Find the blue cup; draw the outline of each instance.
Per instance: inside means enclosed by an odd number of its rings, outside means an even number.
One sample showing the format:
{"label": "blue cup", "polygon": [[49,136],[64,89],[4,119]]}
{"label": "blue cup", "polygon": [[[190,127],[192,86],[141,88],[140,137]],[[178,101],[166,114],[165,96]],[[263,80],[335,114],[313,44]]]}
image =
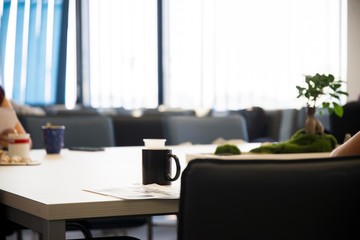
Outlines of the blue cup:
{"label": "blue cup", "polygon": [[45,125],[47,126],[42,126],[42,129],[44,144],[45,149],[48,154],[59,154],[64,145],[64,140],[65,126],[59,125]]}

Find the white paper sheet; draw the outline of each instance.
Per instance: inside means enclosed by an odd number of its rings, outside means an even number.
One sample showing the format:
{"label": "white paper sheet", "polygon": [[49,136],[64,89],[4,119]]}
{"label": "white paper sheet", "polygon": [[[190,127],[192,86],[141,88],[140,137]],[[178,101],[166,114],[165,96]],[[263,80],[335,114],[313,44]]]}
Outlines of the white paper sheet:
{"label": "white paper sheet", "polygon": [[156,184],[143,185],[139,184],[133,184],[135,185],[121,187],[117,188],[99,189],[96,190],[86,189],[83,190],[86,191],[107,196],[110,196],[123,199],[178,199],[180,195],[180,188],[173,186],[163,186]]}
{"label": "white paper sheet", "polygon": [[18,120],[16,114],[14,110],[0,107],[0,132],[1,134],[4,130],[11,129],[15,128],[15,126]]}

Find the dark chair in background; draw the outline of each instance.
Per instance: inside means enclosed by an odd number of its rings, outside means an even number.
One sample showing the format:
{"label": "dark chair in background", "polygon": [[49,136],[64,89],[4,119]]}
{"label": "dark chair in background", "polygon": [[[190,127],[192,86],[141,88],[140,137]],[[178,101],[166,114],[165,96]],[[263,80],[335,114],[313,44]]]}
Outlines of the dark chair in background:
{"label": "dark chair in background", "polygon": [[[230,115],[241,115],[245,117],[250,142],[280,142],[289,140],[294,133],[299,130],[304,128],[307,115],[306,108],[298,109],[277,109],[265,110],[259,106],[245,109],[235,110],[229,112]],[[316,112],[316,118],[320,120],[324,127],[326,132],[330,132],[330,116],[327,110],[320,112]]]}
{"label": "dark chair in background", "polygon": [[164,138],[164,135],[162,123],[162,117],[143,117],[139,118],[128,116],[113,116],[112,118],[115,136],[115,142],[116,146],[144,146],[143,138]]}
{"label": "dark chair in background", "polygon": [[114,132],[112,122],[110,118],[105,116],[58,116],[54,117],[36,116],[22,116],[20,119],[25,129],[31,136],[33,143],[33,148],[36,149],[43,148],[42,126],[50,123],[53,125],[65,125],[64,148],[81,146],[88,147],[104,147],[115,146]]}
{"label": "dark chair in background", "polygon": [[231,110],[230,115],[234,115],[241,114],[245,119],[250,142],[270,142],[277,141],[269,136],[268,137],[269,129],[268,118],[264,109],[260,107],[253,107],[251,108],[243,109],[236,111],[232,111]]}
{"label": "dark chair in background", "polygon": [[343,107],[344,111],[343,117],[339,117],[334,114],[331,115],[330,118],[331,133],[335,136],[339,143],[343,143],[346,134],[351,134],[351,136],[355,135],[359,130],[360,132],[360,102],[358,101],[353,101],[355,102],[350,102],[346,103]]}
{"label": "dark chair in background", "polygon": [[206,117],[184,116],[169,116],[164,118],[164,130],[165,136],[169,145],[177,145],[186,142],[190,142],[193,144],[210,144],[218,138],[222,138],[226,140],[235,139],[241,139],[245,141],[249,140],[245,121],[244,117],[240,116],[214,117]]}
{"label": "dark chair in background", "polygon": [[241,115],[245,118],[249,136],[249,142],[274,142],[285,141],[289,139],[297,130],[304,127],[303,125],[299,128],[297,119],[298,111],[295,109],[279,109],[265,110],[260,107],[251,107],[253,108],[242,109],[234,111],[229,112],[230,115]]}
{"label": "dark chair in background", "polygon": [[298,111],[295,109],[283,109],[279,110],[267,110],[266,112],[268,128],[269,132],[268,136],[275,140],[279,142],[289,140],[294,133],[301,128],[304,128],[304,126],[299,127],[297,124],[297,119]]}
{"label": "dark chair in background", "polygon": [[360,157],[318,159],[292,160],[192,160],[182,174],[181,185],[180,205],[178,219],[178,240],[219,239],[236,239],[259,240],[267,239],[290,240],[360,239],[359,223],[360,209]]}
{"label": "dark chair in background", "polygon": [[141,113],[141,117],[127,116],[116,114],[118,115],[111,116],[113,123],[115,135],[115,142],[116,146],[143,146],[144,144],[143,139],[148,138],[153,138],[157,139],[161,138],[165,138],[164,130],[163,125],[163,118],[167,118],[169,116],[195,116],[195,110],[179,110],[173,109],[171,110],[161,111],[158,109],[144,109]]}
{"label": "dark chair in background", "polygon": [[165,109],[158,108],[154,109],[143,109],[142,111],[142,115],[140,116],[149,117],[161,117],[159,118],[166,116],[195,116],[196,114],[195,110],[191,109]]}

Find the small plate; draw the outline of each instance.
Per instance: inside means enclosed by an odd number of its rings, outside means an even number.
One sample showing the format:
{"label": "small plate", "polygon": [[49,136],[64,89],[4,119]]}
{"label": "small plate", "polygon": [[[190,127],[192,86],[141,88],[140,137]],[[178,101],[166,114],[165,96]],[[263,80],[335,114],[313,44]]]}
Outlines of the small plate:
{"label": "small plate", "polygon": [[12,163],[0,163],[0,166],[31,166],[40,165],[40,162],[38,161],[30,161],[32,162],[28,162]]}

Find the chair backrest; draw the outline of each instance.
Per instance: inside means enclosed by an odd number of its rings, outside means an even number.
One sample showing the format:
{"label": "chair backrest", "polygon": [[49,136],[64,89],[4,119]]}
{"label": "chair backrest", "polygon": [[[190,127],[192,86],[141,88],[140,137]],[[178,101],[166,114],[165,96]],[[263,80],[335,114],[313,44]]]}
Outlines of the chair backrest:
{"label": "chair backrest", "polygon": [[162,111],[161,111],[158,109],[144,109],[142,112],[142,116],[145,117],[161,117],[159,118],[166,116],[195,116],[196,114],[195,110],[191,109],[170,109]]}
{"label": "chair backrest", "polygon": [[143,139],[148,138],[164,138],[162,119],[161,117],[145,117],[145,116],[138,118],[133,117],[129,116],[112,116],[113,123],[115,136],[115,140],[116,146],[143,146],[144,144]]}
{"label": "chair backrest", "polygon": [[178,219],[178,240],[207,239],[235,239],[260,240],[267,239],[286,240],[359,239],[360,231],[358,231],[360,211],[360,156],[355,157],[319,159],[293,160],[225,160],[204,159],[191,161],[182,174],[181,184],[180,205]]}
{"label": "chair backrest", "polygon": [[164,118],[164,131],[167,142],[165,143],[172,145],[180,144],[186,142],[190,142],[193,144],[209,144],[219,138],[222,138],[226,140],[233,139],[240,139],[248,141],[248,136],[246,124],[246,121],[243,116],[237,115],[239,116],[213,117],[206,117],[184,116],[169,116]]}
{"label": "chair backrest", "polygon": [[298,130],[299,130],[296,125],[296,120],[297,112],[299,112],[295,109],[282,109],[281,112],[281,121],[279,122],[280,126],[279,133],[279,141],[285,141],[289,140],[294,133]]}
{"label": "chair backrest", "polygon": [[331,133],[335,136],[339,143],[343,143],[346,134],[348,133],[352,135],[355,135],[359,130],[360,132],[360,101],[353,101],[355,102],[350,102],[346,103],[343,107],[344,113],[342,117],[338,117],[337,115],[333,114],[330,116],[330,123]]}
{"label": "chair backrest", "polygon": [[289,140],[292,135],[299,129],[304,127],[304,123],[300,128],[297,125],[297,110],[295,109],[277,109],[273,110],[268,110],[266,111],[266,115],[268,123],[268,136],[276,141],[280,141],[278,142]]}
{"label": "chair backrest", "polygon": [[271,139],[267,137],[269,125],[268,127],[268,121],[265,110],[263,108],[254,106],[255,107],[238,110],[239,111],[233,111],[229,113],[232,114],[241,114],[245,118],[250,142],[274,141],[274,139]]}
{"label": "chair backrest", "polygon": [[50,117],[44,116],[40,117],[36,116],[22,116],[21,121],[25,129],[30,135],[33,142],[33,148],[36,149],[43,148],[43,139],[41,127],[49,122],[54,125],[65,125],[64,148],[83,146],[84,147],[104,147],[115,146],[114,134],[112,122],[110,118],[105,116],[54,116]]}

